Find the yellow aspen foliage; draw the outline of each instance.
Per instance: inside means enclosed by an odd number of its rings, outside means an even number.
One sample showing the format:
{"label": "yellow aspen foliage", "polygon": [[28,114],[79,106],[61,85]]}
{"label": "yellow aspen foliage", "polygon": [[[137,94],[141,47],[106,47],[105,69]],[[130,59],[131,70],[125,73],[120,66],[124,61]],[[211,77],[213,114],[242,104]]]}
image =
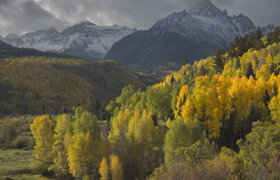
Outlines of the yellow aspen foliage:
{"label": "yellow aspen foliage", "polygon": [[244,71],[243,73],[239,68],[235,73],[236,76],[241,77],[244,75]]}
{"label": "yellow aspen foliage", "polygon": [[[172,79],[173,79],[173,75],[171,74],[172,75],[168,75],[165,80],[166,85],[167,84],[171,83]],[[174,74],[175,74],[175,73],[174,72]]]}
{"label": "yellow aspen foliage", "polygon": [[266,65],[263,65],[259,71],[257,71],[256,76],[257,79],[264,78],[265,81],[268,81],[270,78],[270,74],[268,64],[264,64]]}
{"label": "yellow aspen foliage", "polygon": [[210,138],[219,138],[220,134],[220,129],[225,121],[223,120],[229,119],[230,114],[232,110],[232,102],[231,95],[229,90],[232,85],[232,78],[219,75],[215,75],[212,77],[204,76],[196,78],[195,85],[196,85],[193,90],[193,94],[189,95],[185,103],[181,109],[182,113],[182,117],[185,122],[189,120],[194,120],[192,119],[198,118],[202,124],[208,127],[209,135]]}
{"label": "yellow aspen foliage", "polygon": [[[182,117],[185,122],[189,119],[190,120],[192,121],[194,118],[194,107],[190,99],[190,95],[187,99],[186,103],[183,105],[182,110]],[[191,123],[192,125],[192,122]]]}
{"label": "yellow aspen foliage", "polygon": [[[214,75],[211,79],[208,76],[197,78],[198,82],[196,82],[196,87],[195,87],[193,96],[194,100],[194,107],[196,111],[194,118],[200,119],[202,124],[208,126],[208,131],[210,132],[209,137],[212,138],[219,138],[220,134],[220,129],[222,126],[222,120],[224,116],[224,111],[228,109],[230,110],[229,104],[230,100],[227,90],[228,83],[230,83],[229,78],[223,85],[223,77],[218,75]],[[184,105],[184,120],[188,117],[185,115],[190,113]],[[188,118],[192,118],[191,116]]]}
{"label": "yellow aspen foliage", "polygon": [[276,79],[275,77],[275,81],[279,89],[280,89],[280,75],[278,75]]}
{"label": "yellow aspen foliage", "polygon": [[178,100],[181,99],[183,99],[187,97],[189,92],[189,89],[187,85],[184,86],[183,85],[179,93]]}
{"label": "yellow aspen foliage", "polygon": [[231,77],[236,73],[235,70],[234,66],[232,61],[229,62],[224,65],[223,76],[230,76]]}
{"label": "yellow aspen foliage", "polygon": [[172,123],[171,119],[169,118],[166,123],[166,125],[169,129],[171,123]]}
{"label": "yellow aspen foliage", "polygon": [[266,63],[270,65],[271,64],[273,63],[273,58],[271,54],[269,52],[266,57]]}
{"label": "yellow aspen foliage", "polygon": [[174,73],[173,78],[177,81],[179,81],[183,79],[183,74],[181,73],[176,73],[178,72]]}
{"label": "yellow aspen foliage", "polygon": [[161,83],[156,84],[152,86],[152,88],[157,89],[165,87],[166,83],[165,82],[161,82]]}
{"label": "yellow aspen foliage", "polygon": [[276,122],[280,122],[280,96],[278,93],[278,96],[272,98],[270,104],[269,103],[269,108],[271,112],[272,120]]}
{"label": "yellow aspen foliage", "polygon": [[213,111],[213,115],[211,121],[209,121],[208,125],[208,129],[210,133],[209,137],[213,139],[216,139],[220,137],[220,128],[222,127],[222,123],[221,120],[223,115],[223,111],[220,110],[222,109],[216,108]]}
{"label": "yellow aspen foliage", "polygon": [[193,91],[193,100],[194,108],[196,109],[195,116],[196,118],[201,119],[202,119],[206,109],[207,98],[207,94],[206,94],[208,90],[209,84],[209,77],[207,76],[203,76],[201,77],[197,77],[195,83],[195,88]]}
{"label": "yellow aspen foliage", "polygon": [[109,180],[110,174],[110,169],[107,163],[107,159],[105,158],[103,158],[100,164],[99,172],[101,176],[101,180]]}
{"label": "yellow aspen foliage", "polygon": [[245,59],[241,57],[240,58],[240,70],[239,74],[242,76],[246,75],[246,71],[248,64],[248,63],[247,59]]}
{"label": "yellow aspen foliage", "polygon": [[275,96],[277,95],[278,87],[277,80],[278,76],[277,78],[274,73],[270,76],[270,78],[266,83],[266,87],[269,95],[273,95]]}
{"label": "yellow aspen foliage", "polygon": [[112,128],[110,132],[109,133],[108,139],[109,139],[111,143],[116,143],[119,138],[125,138],[126,134],[128,131],[128,125],[131,118],[134,114],[129,110],[125,110],[124,112],[122,111],[119,112],[118,116],[114,117],[112,121]]}
{"label": "yellow aspen foliage", "polygon": [[216,87],[218,98],[219,101],[222,107],[222,111],[223,111],[226,118],[229,118],[230,113],[232,109],[232,102],[230,94],[229,89],[232,85],[232,79],[230,77],[226,77],[220,76],[216,78],[218,78],[218,85]]}
{"label": "yellow aspen foliage", "polygon": [[131,120],[130,119],[129,125],[128,136],[133,136],[133,137],[138,143],[142,143],[147,145],[152,144],[155,138],[156,138],[157,130],[155,126],[152,118],[152,114],[145,111],[144,112],[140,114],[140,112],[136,110],[135,114]]}
{"label": "yellow aspen foliage", "polygon": [[68,166],[67,153],[67,149],[71,142],[71,134],[72,126],[71,119],[71,115],[67,114],[65,114],[57,116],[57,121],[55,129],[54,142],[54,146],[53,144],[55,155],[54,162],[54,166],[53,168],[55,172],[57,177],[62,177],[68,174],[69,167]]}
{"label": "yellow aspen foliage", "polygon": [[119,157],[115,155],[111,155],[110,160],[111,158],[111,170],[112,180],[120,180],[124,179],[123,174],[123,166],[121,162]]}
{"label": "yellow aspen foliage", "polygon": [[145,110],[141,113],[138,111],[136,111],[134,116],[131,119],[129,123],[129,129],[127,135],[127,140],[128,138],[130,144],[134,149],[136,154],[137,164],[138,177],[141,179],[146,177],[147,173],[151,168],[155,168],[153,164],[153,160],[149,158],[151,157],[149,156],[156,156],[157,151],[156,153],[154,150],[153,152],[154,148],[159,148],[159,143],[158,143],[161,138],[161,134],[158,129],[154,124],[151,113],[147,113]]}
{"label": "yellow aspen foliage", "polygon": [[[240,121],[245,117],[247,117],[248,116],[250,112],[250,108],[252,101],[252,97],[251,97],[254,91],[250,91],[249,84],[253,84],[251,83],[249,83],[247,78],[246,77],[238,78],[240,77],[237,77],[233,78],[233,83],[231,89],[230,87],[231,98],[235,101],[233,102],[235,107],[235,108],[237,111],[239,116],[243,118],[238,118],[240,119]],[[252,77],[251,76],[251,82],[255,80]]]}
{"label": "yellow aspen foliage", "polygon": [[184,105],[189,93],[189,90],[187,85],[183,86],[182,85],[181,91],[180,89],[179,96],[177,98],[176,110],[174,111],[175,117],[175,118],[179,119],[177,118],[180,118],[182,113],[181,114],[182,110],[183,109],[181,109],[183,105]]}
{"label": "yellow aspen foliage", "polygon": [[131,111],[119,112],[118,116],[114,117],[112,123],[112,128],[110,132],[108,137],[110,141],[114,146],[124,164],[128,165],[128,156],[132,156],[135,158],[136,162],[135,166],[137,167],[137,177],[141,179],[146,177],[147,173],[157,165],[157,161],[148,157],[152,156],[156,156],[158,152],[153,150],[159,148],[163,136],[159,129],[154,125],[154,121],[151,114],[144,110],[143,112],[139,111]]}
{"label": "yellow aspen foliage", "polygon": [[271,92],[271,90],[272,86],[269,86],[269,83],[263,78],[261,78],[257,80],[255,86],[253,93],[254,95],[252,97],[256,106],[260,108],[264,105],[263,99],[266,93],[267,90],[267,92]]}
{"label": "yellow aspen foliage", "polygon": [[47,170],[52,163],[53,159],[53,153],[52,149],[53,139],[53,130],[52,126],[53,124],[48,115],[45,116],[37,117],[32,124],[30,128],[33,135],[36,141],[33,154],[34,154],[34,159],[33,166],[41,172],[43,172]]}
{"label": "yellow aspen foliage", "polygon": [[96,157],[94,157],[97,148],[97,144],[93,142],[91,135],[89,133],[85,134],[81,133],[76,135],[72,138],[72,144],[69,146],[68,151],[68,158],[70,170],[70,173],[77,178],[82,178],[83,176],[92,174],[91,169],[92,166],[95,162]]}
{"label": "yellow aspen foliage", "polygon": [[128,137],[133,139],[133,143],[142,144],[142,147],[140,148],[144,148],[144,151],[148,150],[149,148],[153,148],[154,144],[155,145],[158,138],[159,134],[158,128],[154,125],[154,122],[151,113],[147,113],[145,109],[141,114],[140,111],[136,111],[134,116],[131,119],[129,123],[129,127],[127,135]]}
{"label": "yellow aspen foliage", "polygon": [[91,114],[91,113],[84,110],[79,107],[77,108],[76,109],[74,119],[75,120],[73,124],[73,134],[85,133],[89,133],[93,139],[99,140],[100,138],[100,129],[97,121],[98,121],[97,117],[96,116]]}

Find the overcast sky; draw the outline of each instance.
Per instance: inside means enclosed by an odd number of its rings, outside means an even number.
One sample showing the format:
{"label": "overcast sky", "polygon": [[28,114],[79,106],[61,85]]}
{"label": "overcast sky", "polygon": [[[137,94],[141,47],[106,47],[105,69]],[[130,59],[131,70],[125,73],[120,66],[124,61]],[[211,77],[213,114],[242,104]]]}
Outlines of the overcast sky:
{"label": "overcast sky", "polygon": [[[0,0],[0,35],[5,35],[11,33],[16,33],[21,34],[27,32],[45,28],[54,27],[60,31],[66,27],[82,21],[89,20],[98,25],[111,25],[115,24],[124,25],[141,29],[147,29],[153,25],[156,21],[165,17],[175,11],[180,11],[184,9],[189,9],[197,0]],[[242,13],[251,18],[256,25],[261,26],[269,24],[280,25],[280,0],[211,0],[215,5],[222,9],[226,9],[230,15]]]}

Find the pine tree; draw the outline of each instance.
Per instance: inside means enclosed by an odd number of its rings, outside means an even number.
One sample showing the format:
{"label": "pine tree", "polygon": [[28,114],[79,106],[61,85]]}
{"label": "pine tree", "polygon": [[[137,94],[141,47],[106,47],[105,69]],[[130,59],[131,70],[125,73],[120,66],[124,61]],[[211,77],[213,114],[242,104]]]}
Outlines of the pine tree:
{"label": "pine tree", "polygon": [[188,58],[185,58],[182,63],[182,66],[184,66],[188,64],[189,64],[189,62]]}
{"label": "pine tree", "polygon": [[250,62],[247,67],[246,72],[246,76],[248,79],[252,76],[254,78],[255,78],[254,69],[253,71],[252,63]]}
{"label": "pine tree", "polygon": [[221,49],[217,49],[217,50],[216,52],[213,60],[214,60],[213,62],[215,70],[217,71],[215,72],[221,72],[223,70],[225,62],[224,61],[223,55],[225,52],[225,51]]}

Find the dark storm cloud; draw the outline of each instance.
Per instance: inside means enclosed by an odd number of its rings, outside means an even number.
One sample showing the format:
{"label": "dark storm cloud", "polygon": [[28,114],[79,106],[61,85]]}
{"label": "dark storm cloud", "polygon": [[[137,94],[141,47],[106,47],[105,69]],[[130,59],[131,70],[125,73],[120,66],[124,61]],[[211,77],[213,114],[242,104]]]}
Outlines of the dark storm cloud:
{"label": "dark storm cloud", "polygon": [[[65,18],[70,23],[75,23],[85,19],[89,19],[98,24],[122,24],[138,28],[148,28],[158,20],[165,17],[169,14],[175,11],[180,11],[184,9],[188,9],[198,2],[198,0],[78,0],[34,0],[39,4],[48,9],[49,9],[61,19]],[[212,0],[217,6],[223,9],[227,9],[230,15],[242,13],[248,16],[258,25],[274,24],[279,25],[280,11],[278,10],[280,6],[280,0]]]}
{"label": "dark storm cloud", "polygon": [[[80,22],[80,21],[89,20],[99,25],[111,25],[115,24],[126,25],[131,27],[135,27],[139,29],[146,29],[153,25],[156,21],[165,17],[175,11],[181,11],[184,9],[188,9],[194,5],[198,0],[0,0],[0,34],[4,34],[13,32],[34,31],[34,30],[53,26],[61,30],[63,27]],[[213,0],[214,4],[215,4],[222,9],[227,9],[230,15],[242,13],[246,15],[252,19],[256,25],[261,25],[271,24],[280,25],[279,21],[280,17],[279,6],[280,8],[280,0]]]}
{"label": "dark storm cloud", "polygon": [[2,5],[6,5],[11,1],[7,0],[0,0],[0,6]]}
{"label": "dark storm cloud", "polygon": [[22,33],[24,32],[37,30],[43,28],[47,28],[51,26],[60,27],[64,24],[63,22],[59,20],[52,14],[45,10],[40,6],[31,0],[0,0],[0,34],[3,35],[10,33]]}
{"label": "dark storm cloud", "polygon": [[279,9],[280,5],[280,0],[213,0],[213,2],[223,9],[227,9],[228,11],[231,15],[236,14],[242,13],[246,15],[253,20],[256,25],[263,26],[269,24],[273,24],[279,26],[280,24],[280,13]]}

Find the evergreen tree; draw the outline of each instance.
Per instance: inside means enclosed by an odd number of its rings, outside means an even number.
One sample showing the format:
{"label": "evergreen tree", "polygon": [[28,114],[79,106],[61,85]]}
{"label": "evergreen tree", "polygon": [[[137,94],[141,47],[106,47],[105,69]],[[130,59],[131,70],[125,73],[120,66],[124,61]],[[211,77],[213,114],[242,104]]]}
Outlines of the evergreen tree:
{"label": "evergreen tree", "polygon": [[246,76],[248,79],[252,76],[254,78],[255,78],[254,69],[253,71],[252,63],[250,62],[247,67],[246,72]]}
{"label": "evergreen tree", "polygon": [[185,58],[182,63],[182,66],[184,66],[188,64],[189,64],[189,62],[188,58]]}
{"label": "evergreen tree", "polygon": [[214,62],[213,60],[214,67],[216,71],[217,72],[221,72],[223,69],[225,63],[224,60],[223,55],[225,52],[225,51],[221,49],[217,49],[217,50],[214,57]]}

